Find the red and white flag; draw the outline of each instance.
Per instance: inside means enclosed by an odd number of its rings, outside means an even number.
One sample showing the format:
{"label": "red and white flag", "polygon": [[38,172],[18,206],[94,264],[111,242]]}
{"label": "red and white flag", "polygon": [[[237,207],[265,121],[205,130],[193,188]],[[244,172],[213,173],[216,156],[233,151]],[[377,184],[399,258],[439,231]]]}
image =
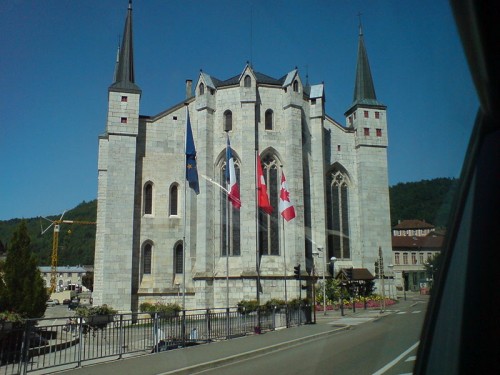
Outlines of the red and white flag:
{"label": "red and white flag", "polygon": [[228,197],[232,204],[234,208],[238,209],[241,207],[240,194],[239,188],[236,177],[234,160],[231,149],[230,145],[229,136],[227,137],[226,160],[226,172],[225,170],[227,185]]}
{"label": "red and white flag", "polygon": [[258,205],[265,213],[270,214],[272,213],[273,209],[270,203],[269,198],[267,192],[267,188],[262,169],[261,161],[260,157],[257,152],[257,161],[256,159],[257,167],[257,183]]}
{"label": "red and white flag", "polygon": [[280,213],[285,220],[288,221],[292,220],[296,216],[294,207],[290,199],[290,194],[288,190],[284,173],[282,171],[281,182],[281,186],[279,200],[279,209]]}

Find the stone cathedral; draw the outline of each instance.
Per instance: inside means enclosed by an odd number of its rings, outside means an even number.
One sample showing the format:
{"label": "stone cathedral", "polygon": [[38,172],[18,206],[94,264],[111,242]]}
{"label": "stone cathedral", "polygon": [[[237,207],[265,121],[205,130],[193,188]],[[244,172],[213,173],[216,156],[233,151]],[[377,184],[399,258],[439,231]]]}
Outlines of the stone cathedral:
{"label": "stone cathedral", "polygon": [[[105,132],[99,136],[98,174],[98,203],[93,304],[108,304],[123,312],[136,311],[141,302],[176,302],[188,309],[234,306],[240,301],[260,298],[261,303],[274,298],[290,300],[299,296],[300,282],[294,278],[294,267],[300,263],[304,285],[315,269],[316,275],[329,274],[328,262],[335,256],[334,273],[344,268],[365,268],[373,274],[380,247],[386,265],[391,261],[391,243],[387,159],[388,132],[385,105],[377,101],[362,32],[360,27],[353,103],[346,105],[345,119],[338,122],[325,113],[324,84],[308,85],[296,69],[274,78],[257,71],[247,63],[237,75],[226,78],[217,78],[201,71],[196,81],[187,80],[183,100],[155,115],[140,114],[141,89],[135,79],[132,26],[132,8],[129,3],[122,43],[116,63],[114,81],[108,88],[108,112]],[[200,194],[186,186],[185,136],[188,111],[196,149]],[[227,136],[230,140],[242,205],[239,211],[226,203],[225,180]],[[256,180],[256,154],[260,156],[269,199],[274,211],[268,215],[257,207]],[[278,209],[281,173],[284,172],[297,217],[288,222],[283,221]]]}

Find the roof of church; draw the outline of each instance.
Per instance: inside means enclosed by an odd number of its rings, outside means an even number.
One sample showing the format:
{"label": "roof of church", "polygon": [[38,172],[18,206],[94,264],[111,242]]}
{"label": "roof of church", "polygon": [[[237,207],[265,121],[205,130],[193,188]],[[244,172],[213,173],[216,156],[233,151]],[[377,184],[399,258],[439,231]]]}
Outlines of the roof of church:
{"label": "roof of church", "polygon": [[352,109],[355,105],[385,106],[377,100],[368,58],[364,42],[362,26],[360,24],[359,30],[358,53],[357,60],[355,85],[354,89],[353,102],[349,108]]}
{"label": "roof of church", "polygon": [[[273,78],[260,72],[254,71],[255,76],[257,80],[257,83],[264,84],[278,85],[282,85],[286,77],[286,75],[278,79]],[[211,77],[212,81],[216,88],[220,87],[236,85],[239,84],[240,74],[230,78],[226,80],[220,80],[212,76]]]}
{"label": "roof of church", "polygon": [[128,10],[124,28],[122,44],[119,52],[119,56],[116,68],[114,83],[108,88],[112,90],[134,92],[140,93],[141,89],[135,84],[134,70],[133,53],[132,22],[132,5],[131,0],[129,0]]}

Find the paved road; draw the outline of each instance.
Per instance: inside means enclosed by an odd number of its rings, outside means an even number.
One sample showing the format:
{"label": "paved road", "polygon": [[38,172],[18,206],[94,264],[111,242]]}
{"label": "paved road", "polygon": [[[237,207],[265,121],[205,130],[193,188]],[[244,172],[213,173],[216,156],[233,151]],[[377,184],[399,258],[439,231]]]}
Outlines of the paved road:
{"label": "paved road", "polygon": [[345,375],[374,374],[379,370],[384,369],[378,374],[394,374],[411,373],[413,363],[409,363],[403,372],[391,372],[399,361],[390,366],[387,365],[409,348],[414,347],[419,338],[420,330],[424,317],[422,312],[414,314],[415,308],[406,309],[404,314],[395,314],[387,315],[376,321],[367,317],[350,317],[341,321],[351,325],[352,329],[341,331],[334,335],[325,335],[316,340],[305,343],[300,342],[293,346],[283,348],[277,351],[264,353],[255,357],[213,369],[196,372],[191,374],[202,373],[208,375],[225,375],[240,374],[238,375],[261,373],[296,375],[311,374],[320,375],[341,374]]}
{"label": "paved road", "polygon": [[[317,317],[318,322],[314,325],[306,325],[289,329],[284,329],[259,335],[253,335],[242,338],[225,341],[183,349],[126,359],[92,365],[87,364],[82,368],[65,371],[67,373],[80,375],[109,375],[110,373],[155,375],[160,374],[189,374],[250,358],[255,358],[260,355],[281,350],[298,344],[320,339],[337,334],[352,327],[390,315],[395,315],[418,302],[409,300],[401,302],[382,314],[378,310],[374,311],[359,310],[353,316],[352,311],[346,311],[346,317],[341,317],[339,312],[328,312],[327,317],[319,313]],[[349,335],[355,334],[358,329],[350,329]]]}

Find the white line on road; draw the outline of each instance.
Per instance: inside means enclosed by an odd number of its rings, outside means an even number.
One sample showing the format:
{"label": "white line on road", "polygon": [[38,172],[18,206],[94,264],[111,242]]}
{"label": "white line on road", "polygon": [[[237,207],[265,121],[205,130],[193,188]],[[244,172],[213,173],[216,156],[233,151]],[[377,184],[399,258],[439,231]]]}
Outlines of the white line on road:
{"label": "white line on road", "polygon": [[405,361],[405,362],[414,361],[416,360],[416,356],[409,356]]}
{"label": "white line on road", "polygon": [[418,310],[416,310],[411,313],[415,314],[419,313],[422,311]]}
{"label": "white line on road", "polygon": [[392,361],[387,364],[383,367],[371,375],[381,375],[383,374],[392,367],[396,364],[406,355],[413,350],[419,345],[419,341],[418,341],[414,344],[404,352],[402,353]]}

